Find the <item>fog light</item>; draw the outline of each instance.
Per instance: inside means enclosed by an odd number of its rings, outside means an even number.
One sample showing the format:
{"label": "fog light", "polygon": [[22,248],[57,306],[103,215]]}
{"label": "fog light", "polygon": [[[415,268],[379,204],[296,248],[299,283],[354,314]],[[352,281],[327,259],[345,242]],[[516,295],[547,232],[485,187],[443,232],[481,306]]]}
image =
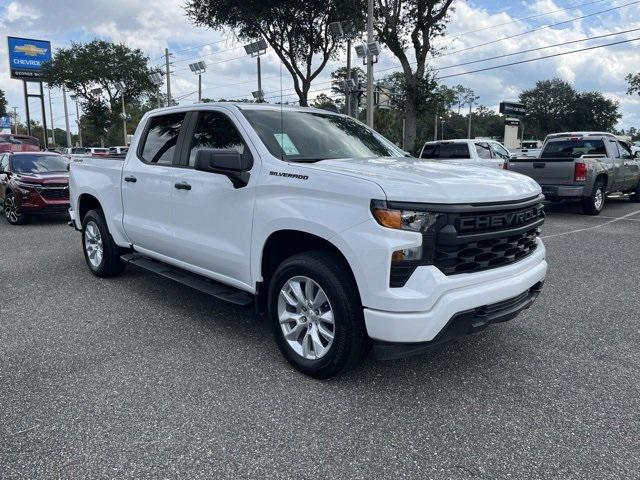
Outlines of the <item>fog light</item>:
{"label": "fog light", "polygon": [[407,249],[399,250],[393,252],[392,257],[392,263],[400,263],[408,261],[416,261],[422,259],[422,246]]}

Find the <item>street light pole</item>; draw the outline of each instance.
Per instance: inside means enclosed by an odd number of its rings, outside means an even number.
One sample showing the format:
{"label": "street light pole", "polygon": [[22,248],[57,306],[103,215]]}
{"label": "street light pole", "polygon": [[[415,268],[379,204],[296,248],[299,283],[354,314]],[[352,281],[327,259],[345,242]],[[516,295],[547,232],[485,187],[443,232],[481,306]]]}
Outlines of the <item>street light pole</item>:
{"label": "street light pole", "polygon": [[171,95],[170,74],[170,67],[169,58],[170,54],[168,48],[165,48],[165,61],[166,73],[167,95],[167,106],[171,106]]}
{"label": "street light pole", "polygon": [[264,92],[262,91],[261,76],[261,63],[260,56],[266,53],[268,46],[266,42],[262,37],[256,41],[246,45],[244,47],[246,54],[257,58],[257,66],[258,86],[258,90],[252,93],[253,97],[255,98],[258,103],[264,102]]}
{"label": "street light pole", "polygon": [[63,94],[63,101],[65,120],[67,147],[71,149],[72,143],[71,134],[69,124],[68,110],[67,103],[66,90],[64,86],[62,90]]}
{"label": "street light pole", "polygon": [[[370,128],[374,128],[374,102],[373,87],[374,83],[373,74],[373,55],[368,51],[367,58],[367,124]],[[373,25],[374,5],[373,0],[368,0],[367,31],[367,42],[370,46],[374,41],[373,32]]]}
{"label": "street light pole", "polygon": [[472,114],[472,108],[473,102],[469,102],[469,109],[468,128],[468,134],[467,138],[470,139],[471,139],[471,132]]}
{"label": "street light pole", "polygon": [[[256,56],[257,62],[257,68],[258,88],[258,92],[262,92],[261,75],[261,62],[260,55]],[[264,102],[263,101],[262,95],[261,93],[259,100],[260,103]]]}
{"label": "street light pole", "polygon": [[76,121],[78,128],[78,142],[80,147],[83,147],[83,144],[81,128],[81,119],[79,110],[79,106],[78,99],[77,95],[72,95],[71,98],[75,103],[76,109]]}
{"label": "street light pole", "polygon": [[18,134],[18,118],[17,107],[13,106],[15,107],[12,107],[14,111],[13,118],[14,116],[14,134]]}
{"label": "street light pole", "polygon": [[49,104],[50,116],[52,139],[52,143],[54,146],[56,142],[55,139],[55,133],[54,124],[53,120],[54,120],[52,108],[51,93],[51,88],[52,87],[48,86],[48,96]]}
{"label": "street light pole", "polygon": [[122,107],[123,129],[123,135],[124,141],[123,145],[126,146],[127,144],[127,125],[126,118],[125,101],[124,88],[121,93],[122,93]]}

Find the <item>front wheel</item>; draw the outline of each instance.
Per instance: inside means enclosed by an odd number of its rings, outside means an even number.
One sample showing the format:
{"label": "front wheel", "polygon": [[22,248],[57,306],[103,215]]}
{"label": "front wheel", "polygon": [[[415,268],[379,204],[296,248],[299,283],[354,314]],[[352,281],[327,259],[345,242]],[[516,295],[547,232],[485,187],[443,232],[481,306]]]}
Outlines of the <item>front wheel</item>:
{"label": "front wheel", "polygon": [[4,203],[4,212],[6,220],[12,225],[23,225],[29,222],[29,216],[22,212],[13,193],[7,193]]}
{"label": "front wheel", "polygon": [[83,249],[86,262],[89,268],[93,274],[99,277],[111,277],[119,275],[124,271],[126,265],[120,258],[120,248],[116,245],[111,236],[101,211],[97,210],[91,210],[85,216],[82,223],[82,237]]}
{"label": "front wheel", "polygon": [[582,199],[582,209],[584,214],[596,216],[600,214],[605,204],[606,192],[605,183],[601,180],[597,180],[590,195]]}
{"label": "front wheel", "polygon": [[275,338],[279,348],[287,360],[300,371],[315,378],[329,378],[356,366],[364,357],[368,350],[370,341],[366,333],[361,302],[355,283],[342,259],[332,252],[314,251],[297,254],[284,261],[277,269],[270,283],[269,304],[269,313]]}

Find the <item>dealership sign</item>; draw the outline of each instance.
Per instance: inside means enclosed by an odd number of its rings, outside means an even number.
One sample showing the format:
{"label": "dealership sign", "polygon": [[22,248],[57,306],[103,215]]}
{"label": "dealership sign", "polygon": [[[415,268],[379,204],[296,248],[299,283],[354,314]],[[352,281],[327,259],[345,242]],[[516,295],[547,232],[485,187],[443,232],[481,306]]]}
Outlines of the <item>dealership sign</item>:
{"label": "dealership sign", "polygon": [[8,37],[8,47],[11,77],[24,80],[37,79],[41,78],[41,68],[42,64],[51,60],[51,45],[49,41],[20,38],[12,37]]}
{"label": "dealership sign", "polygon": [[0,117],[0,130],[9,129],[11,129],[12,124],[11,117],[9,116],[4,116]]}
{"label": "dealership sign", "polygon": [[526,115],[527,111],[525,105],[519,103],[509,102],[501,102],[499,108],[499,113],[506,115]]}

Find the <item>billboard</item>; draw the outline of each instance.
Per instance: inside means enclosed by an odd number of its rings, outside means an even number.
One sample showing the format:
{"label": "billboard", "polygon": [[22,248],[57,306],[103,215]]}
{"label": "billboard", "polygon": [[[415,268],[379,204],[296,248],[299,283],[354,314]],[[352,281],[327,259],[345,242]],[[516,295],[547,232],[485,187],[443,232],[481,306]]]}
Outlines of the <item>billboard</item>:
{"label": "billboard", "polygon": [[38,80],[41,76],[41,65],[45,62],[50,61],[52,57],[51,50],[51,45],[49,41],[12,37],[8,37],[8,48],[11,78],[26,80]]}
{"label": "billboard", "polygon": [[8,129],[10,130],[12,126],[12,120],[10,116],[4,116],[0,117],[0,130]]}

